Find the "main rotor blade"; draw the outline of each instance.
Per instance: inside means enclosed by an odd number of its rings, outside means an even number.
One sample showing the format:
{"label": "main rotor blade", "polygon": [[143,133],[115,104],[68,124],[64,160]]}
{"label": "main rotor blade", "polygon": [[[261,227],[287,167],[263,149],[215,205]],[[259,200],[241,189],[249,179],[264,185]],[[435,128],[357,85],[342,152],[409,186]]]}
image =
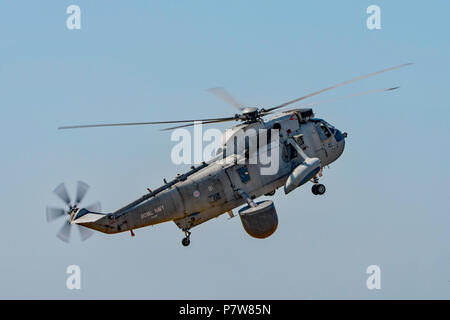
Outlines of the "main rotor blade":
{"label": "main rotor blade", "polygon": [[159,131],[164,131],[171,130],[179,128],[187,127],[196,125],[197,124],[210,124],[224,122],[236,120],[236,118],[234,117],[228,117],[230,118],[225,118],[221,120],[208,121],[199,123],[200,122],[197,122],[189,124],[172,127],[162,129]]}
{"label": "main rotor blade", "polygon": [[213,88],[207,89],[207,91],[213,94],[217,97],[241,111],[244,109],[244,106],[233,97],[225,88],[221,87],[217,87]]}
{"label": "main rotor blade", "polygon": [[71,201],[64,183],[61,183],[55,188],[54,193],[63,201],[69,206]]}
{"label": "main rotor blade", "polygon": [[82,241],[84,241],[86,240],[94,234],[94,232],[92,230],[80,225],[78,225],[77,224],[80,235]]}
{"label": "main rotor blade", "polygon": [[78,181],[77,184],[77,191],[76,195],[75,204],[79,204],[83,199],[87,192],[89,188],[89,185],[81,181]]}
{"label": "main rotor blade", "polygon": [[63,208],[47,207],[46,210],[46,216],[47,222],[50,222],[59,218],[62,217],[67,214],[66,210],[62,209]]}
{"label": "main rotor blade", "polygon": [[379,71],[364,75],[347,81],[342,82],[337,84],[315,92],[309,94],[282,104],[268,109],[265,109],[264,112],[272,111],[273,110],[284,107],[291,104],[305,99],[319,94],[348,84],[364,79],[368,78],[372,76],[397,69],[403,67],[413,64],[414,63],[406,63]]}
{"label": "main rotor blade", "polygon": [[70,241],[71,226],[69,222],[67,221],[66,220],[57,235],[58,238],[63,241],[67,243]]}
{"label": "main rotor blade", "polygon": [[210,118],[208,119],[203,119],[183,120],[167,121],[147,122],[143,122],[125,123],[121,123],[99,124],[80,125],[70,126],[66,126],[58,127],[58,129],[69,129],[84,128],[101,127],[122,126],[146,125],[161,124],[180,123],[184,123],[198,121],[212,121],[216,120],[229,119],[227,118]]}
{"label": "main rotor blade", "polygon": [[291,109],[284,112],[289,112],[297,109],[297,108],[306,107],[314,105],[317,105],[332,102],[339,101],[354,97],[383,92],[396,90],[400,88],[400,86],[396,86],[396,87],[387,88],[374,90],[366,91],[352,94],[335,98],[317,101],[302,105],[299,105],[296,109]]}
{"label": "main rotor blade", "polygon": [[101,211],[101,206],[100,202],[97,202],[95,203],[85,207],[85,209],[91,212],[98,213],[102,212]]}

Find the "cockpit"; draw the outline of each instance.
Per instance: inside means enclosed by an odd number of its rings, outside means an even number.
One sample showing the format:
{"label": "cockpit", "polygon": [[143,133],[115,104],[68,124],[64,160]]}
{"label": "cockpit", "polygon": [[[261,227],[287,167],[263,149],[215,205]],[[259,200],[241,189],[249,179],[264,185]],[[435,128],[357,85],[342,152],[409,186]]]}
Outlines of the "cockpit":
{"label": "cockpit", "polygon": [[312,118],[310,121],[316,124],[316,129],[318,133],[321,140],[323,141],[328,139],[332,136],[334,136],[337,142],[342,141],[345,137],[343,133],[339,130],[324,120],[319,118]]}

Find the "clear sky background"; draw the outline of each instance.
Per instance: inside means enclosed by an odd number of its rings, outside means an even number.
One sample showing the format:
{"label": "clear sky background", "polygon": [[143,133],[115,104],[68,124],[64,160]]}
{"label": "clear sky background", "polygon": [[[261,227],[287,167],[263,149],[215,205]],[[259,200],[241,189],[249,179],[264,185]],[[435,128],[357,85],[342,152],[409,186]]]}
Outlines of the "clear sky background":
{"label": "clear sky background", "polygon": [[[450,298],[449,207],[449,90],[450,86],[449,1],[108,1],[104,0],[38,1],[4,0],[0,2],[0,103],[1,171],[0,298],[119,299],[173,299],[284,298],[289,299],[336,298]],[[187,168],[170,162],[171,134],[150,126],[58,131],[57,126],[82,123],[144,121],[228,116],[236,112],[204,90],[216,86],[224,86],[246,104],[270,107],[344,80],[406,62],[416,62],[413,66],[387,73],[329,92],[317,99],[336,97],[350,93],[399,85],[401,90],[316,106],[315,114],[349,134],[343,156],[325,171],[322,181],[328,188],[323,197],[313,196],[309,184],[285,196],[281,189],[274,197],[280,224],[274,235],[262,241],[247,236],[238,217],[227,221],[225,215],[194,228],[189,248],[181,247],[182,233],[173,222],[137,230],[134,239],[128,233],[109,235],[98,233],[84,243],[73,229],[73,242],[68,245],[55,237],[63,221],[46,224],[45,206],[62,204],[51,191],[61,182],[65,182],[73,196],[77,179],[92,185],[84,204],[100,200],[104,211],[110,212],[146,193],[146,187],[154,188]],[[81,266],[82,290],[66,289],[66,267],[72,264]],[[66,29],[66,8],[73,3],[81,7],[81,30]],[[381,268],[381,290],[366,289],[366,268],[373,263]],[[366,8],[372,4],[380,5],[382,30],[368,30]]]}

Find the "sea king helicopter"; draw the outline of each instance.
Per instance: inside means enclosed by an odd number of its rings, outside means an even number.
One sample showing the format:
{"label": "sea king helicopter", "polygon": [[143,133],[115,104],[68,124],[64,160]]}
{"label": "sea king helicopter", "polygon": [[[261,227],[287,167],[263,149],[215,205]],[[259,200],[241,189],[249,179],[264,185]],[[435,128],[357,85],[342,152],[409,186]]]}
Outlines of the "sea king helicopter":
{"label": "sea king helicopter", "polygon": [[[338,159],[344,150],[347,133],[343,132],[322,119],[315,118],[312,108],[300,108],[283,111],[280,109],[327,91],[382,73],[404,67],[412,63],[407,63],[355,78],[326,88],[269,108],[245,107],[223,88],[209,89],[212,93],[239,109],[240,113],[230,117],[186,120],[128,123],[118,123],[66,126],[57,129],[91,128],[97,127],[166,124],[178,124],[161,130],[169,130],[192,126],[200,122],[205,125],[239,120],[239,124],[227,130],[222,136],[222,147],[217,150],[217,155],[208,161],[196,166],[192,166],[190,170],[165,183],[157,189],[151,190],[140,198],[111,213],[100,213],[100,206],[96,204],[84,208],[78,207],[89,187],[84,182],[78,182],[75,201],[72,203],[64,183],[60,184],[54,191],[59,198],[67,204],[68,209],[47,207],[46,215],[48,222],[63,216],[69,217],[58,233],[58,238],[69,242],[71,226],[78,225],[82,240],[86,239],[93,233],[90,229],[110,234],[128,231],[134,236],[133,230],[173,220],[186,236],[181,240],[184,246],[190,245],[191,228],[227,212],[231,218],[235,216],[233,210],[245,204],[238,212],[243,227],[248,234],[255,238],[266,238],[274,233],[278,225],[278,216],[272,200],[254,201],[257,197],[274,195],[277,189],[283,187],[286,195],[307,182],[312,182],[312,194],[323,195],[326,190],[325,186],[319,183],[323,168]],[[269,173],[264,173],[264,164],[255,162],[248,161],[260,148],[267,151],[277,163],[276,169]],[[395,90],[398,87],[363,92],[356,95]],[[235,139],[242,132],[245,139]],[[264,131],[266,139],[262,139],[259,133]],[[264,119],[270,115],[274,115],[269,119]]]}

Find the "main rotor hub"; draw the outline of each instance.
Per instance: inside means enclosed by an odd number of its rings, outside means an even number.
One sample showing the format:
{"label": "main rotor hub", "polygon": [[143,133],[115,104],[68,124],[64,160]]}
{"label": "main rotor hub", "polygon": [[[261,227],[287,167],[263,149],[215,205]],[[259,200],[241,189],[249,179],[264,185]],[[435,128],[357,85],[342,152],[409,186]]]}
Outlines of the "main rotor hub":
{"label": "main rotor hub", "polygon": [[260,112],[258,108],[256,107],[246,107],[246,108],[242,110],[241,119],[245,121],[250,123],[252,122],[256,122],[260,117]]}

